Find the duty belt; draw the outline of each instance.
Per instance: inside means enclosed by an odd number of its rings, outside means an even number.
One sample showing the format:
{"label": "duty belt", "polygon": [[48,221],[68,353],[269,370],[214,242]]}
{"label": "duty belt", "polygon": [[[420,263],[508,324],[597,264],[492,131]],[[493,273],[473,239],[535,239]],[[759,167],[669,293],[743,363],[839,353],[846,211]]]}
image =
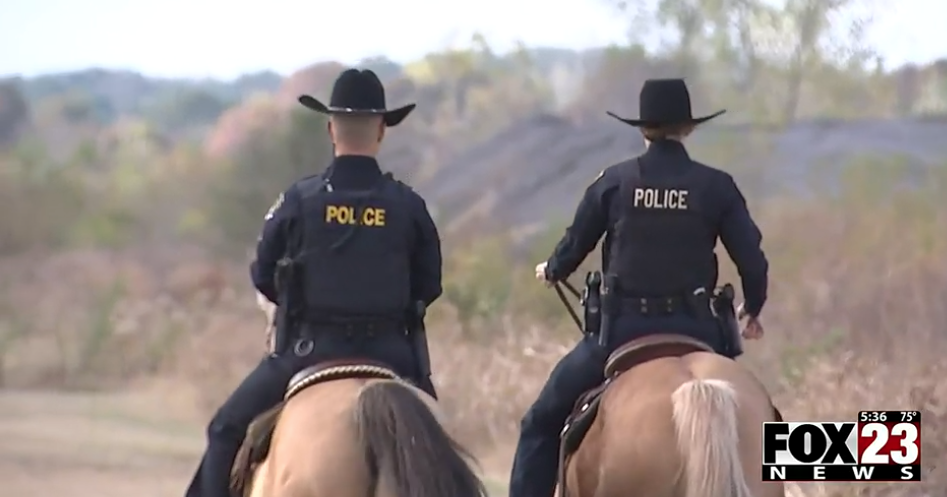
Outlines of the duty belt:
{"label": "duty belt", "polygon": [[335,327],[355,331],[360,329],[369,330],[383,329],[387,327],[395,327],[404,328],[407,323],[406,316],[402,314],[394,315],[334,315],[323,312],[307,312],[303,320],[304,324],[316,327]]}
{"label": "duty belt", "polygon": [[638,314],[642,316],[648,316],[669,315],[691,313],[690,307],[684,299],[680,297],[666,297],[662,298],[648,297],[620,297],[620,308],[622,312],[629,312]]}

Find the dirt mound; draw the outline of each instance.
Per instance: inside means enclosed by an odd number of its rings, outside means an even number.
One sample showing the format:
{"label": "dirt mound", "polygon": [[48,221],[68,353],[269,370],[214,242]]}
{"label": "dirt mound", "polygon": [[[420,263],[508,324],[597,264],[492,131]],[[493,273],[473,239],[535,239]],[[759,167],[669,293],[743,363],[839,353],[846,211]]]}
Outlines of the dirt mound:
{"label": "dirt mound", "polygon": [[[528,226],[570,216],[581,193],[603,168],[642,152],[645,144],[636,130],[608,118],[581,124],[552,115],[543,115],[521,122],[442,165],[428,178],[415,182],[415,186],[433,203],[452,229],[463,229],[473,218],[481,222],[487,218],[495,227]],[[783,129],[708,124],[689,139],[689,147],[696,158],[730,171],[742,179],[751,178],[755,192],[764,194],[789,189],[802,194],[808,189],[813,176],[830,185],[843,174],[845,165],[853,159],[901,159],[908,169],[920,172],[926,167],[947,165],[947,123],[946,119],[800,123]],[[395,170],[405,165],[391,164]]]}

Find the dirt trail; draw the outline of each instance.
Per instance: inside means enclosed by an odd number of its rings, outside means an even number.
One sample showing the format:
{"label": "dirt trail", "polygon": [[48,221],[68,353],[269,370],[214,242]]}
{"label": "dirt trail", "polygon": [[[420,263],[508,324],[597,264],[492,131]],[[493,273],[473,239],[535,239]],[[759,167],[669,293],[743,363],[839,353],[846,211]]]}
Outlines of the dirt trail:
{"label": "dirt trail", "polygon": [[[96,394],[24,391],[0,391],[0,476],[4,489],[3,494],[20,497],[48,497],[56,495],[75,497],[181,497],[203,447],[204,438],[199,415],[180,406],[174,394],[164,391]],[[494,495],[505,495],[505,489],[491,481]]]}
{"label": "dirt trail", "polygon": [[111,497],[115,496],[168,497],[181,495],[200,452],[203,438],[199,424],[174,415],[160,396],[130,393],[116,394],[79,394],[3,391],[0,395],[0,478],[4,483],[4,493],[21,497],[45,497],[56,495]]}

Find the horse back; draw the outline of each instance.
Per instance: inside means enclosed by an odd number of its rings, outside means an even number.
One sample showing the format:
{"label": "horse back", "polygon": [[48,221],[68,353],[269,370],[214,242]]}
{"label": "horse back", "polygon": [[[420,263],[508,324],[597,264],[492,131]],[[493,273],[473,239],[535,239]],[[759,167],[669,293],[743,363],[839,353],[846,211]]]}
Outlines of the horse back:
{"label": "horse back", "polygon": [[[565,482],[568,497],[602,496],[621,495],[634,487],[637,493],[654,497],[674,497],[682,495],[678,477],[683,463],[679,451],[667,449],[674,447],[676,435],[672,396],[683,385],[694,380],[715,379],[732,384],[747,412],[740,412],[741,421],[759,431],[762,422],[775,420],[777,414],[764,387],[749,371],[735,361],[714,353],[709,347],[693,339],[677,335],[652,335],[620,347],[610,357],[605,371],[608,381],[596,394],[595,399],[585,399],[586,405],[594,404],[592,419],[588,420],[585,437],[573,444],[571,454],[563,453],[560,485]],[[747,444],[757,443],[758,438],[747,431]]]}

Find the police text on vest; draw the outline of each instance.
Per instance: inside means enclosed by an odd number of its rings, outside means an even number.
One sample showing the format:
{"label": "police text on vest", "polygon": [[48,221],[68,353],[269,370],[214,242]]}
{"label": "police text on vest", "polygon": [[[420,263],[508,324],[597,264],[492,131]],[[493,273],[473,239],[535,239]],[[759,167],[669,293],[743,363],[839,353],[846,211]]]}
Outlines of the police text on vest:
{"label": "police text on vest", "polygon": [[384,208],[366,207],[361,209],[357,213],[355,208],[351,206],[337,205],[327,205],[325,212],[325,222],[331,224],[339,224],[373,226],[378,227],[385,226],[385,216],[386,212]]}
{"label": "police text on vest", "polygon": [[635,188],[633,197],[634,207],[640,207],[652,209],[668,209],[685,210],[688,208],[687,201],[688,190],[653,188]]}

